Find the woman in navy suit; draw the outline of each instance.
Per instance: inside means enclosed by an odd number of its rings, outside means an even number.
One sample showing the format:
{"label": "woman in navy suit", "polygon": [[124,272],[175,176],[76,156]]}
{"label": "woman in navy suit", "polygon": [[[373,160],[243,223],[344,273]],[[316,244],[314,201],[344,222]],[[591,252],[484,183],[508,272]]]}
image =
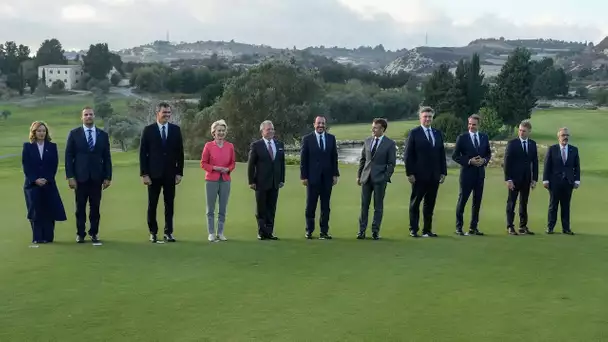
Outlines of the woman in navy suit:
{"label": "woman in navy suit", "polygon": [[51,138],[46,123],[37,120],[30,126],[29,142],[24,143],[22,154],[23,171],[25,175],[24,192],[27,210],[27,217],[31,224],[33,235],[32,244],[54,242],[55,221],[66,221],[67,219],[64,207],[55,181],[55,177],[58,169],[58,154],[57,145],[51,142]]}

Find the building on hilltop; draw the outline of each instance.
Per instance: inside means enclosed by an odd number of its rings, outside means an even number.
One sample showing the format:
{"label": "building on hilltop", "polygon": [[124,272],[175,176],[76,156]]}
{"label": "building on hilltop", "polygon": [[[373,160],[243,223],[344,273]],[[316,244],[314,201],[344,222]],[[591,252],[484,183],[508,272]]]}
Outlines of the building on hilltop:
{"label": "building on hilltop", "polygon": [[38,78],[42,79],[44,74],[46,86],[50,88],[54,81],[61,80],[64,84],[66,90],[70,90],[78,87],[83,80],[84,72],[81,64],[75,65],[46,65],[38,67]]}

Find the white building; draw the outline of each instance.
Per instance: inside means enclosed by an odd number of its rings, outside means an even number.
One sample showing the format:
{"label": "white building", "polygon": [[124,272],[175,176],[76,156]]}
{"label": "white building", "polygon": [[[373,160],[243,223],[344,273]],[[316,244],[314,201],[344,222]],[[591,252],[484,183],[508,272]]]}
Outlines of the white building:
{"label": "white building", "polygon": [[65,90],[70,90],[75,88],[80,85],[82,81],[84,73],[83,69],[81,65],[47,65],[38,67],[38,78],[42,79],[44,70],[44,75],[46,82],[47,87],[51,87],[52,84],[57,80],[61,80],[65,85]]}

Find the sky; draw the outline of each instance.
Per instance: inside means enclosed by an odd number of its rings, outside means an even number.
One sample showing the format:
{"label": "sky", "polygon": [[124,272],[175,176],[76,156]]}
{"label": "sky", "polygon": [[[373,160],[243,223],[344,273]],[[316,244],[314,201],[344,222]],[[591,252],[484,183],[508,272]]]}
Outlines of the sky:
{"label": "sky", "polygon": [[508,0],[354,0],[79,0],[0,0],[0,16],[2,23],[0,42],[11,40],[31,47],[34,52],[44,39],[58,38],[66,50],[87,48],[90,44],[106,42],[113,51],[166,39],[167,30],[172,42],[186,41],[219,40],[268,45],[279,48],[304,48],[310,46],[336,46],[352,48],[382,44],[387,49],[393,50],[424,45],[428,35],[428,46],[462,46],[477,38],[550,38],[571,41],[590,41],[597,43],[608,35],[608,22],[601,16],[608,12],[608,0]]}

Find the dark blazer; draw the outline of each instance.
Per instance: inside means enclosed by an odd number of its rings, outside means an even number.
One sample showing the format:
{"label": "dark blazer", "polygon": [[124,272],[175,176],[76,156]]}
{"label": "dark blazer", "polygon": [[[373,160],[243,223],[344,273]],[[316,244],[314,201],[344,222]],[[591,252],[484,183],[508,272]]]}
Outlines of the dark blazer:
{"label": "dark blazer", "polygon": [[[485,133],[478,132],[479,147],[475,148],[469,132],[460,135],[457,139],[455,149],[452,155],[452,159],[461,166],[460,175],[460,182],[478,179],[478,177],[485,178],[485,169],[491,158],[491,150],[489,138]],[[487,161],[480,167],[469,165],[469,159],[479,156]]]}
{"label": "dark blazer", "polygon": [[390,183],[396,163],[396,145],[394,141],[385,136],[384,135],[373,157],[371,153],[372,145],[374,141],[374,137],[369,137],[364,141],[364,145],[362,149],[357,176],[360,180],[362,184],[364,184],[370,181],[375,184],[386,182]]}
{"label": "dark blazer", "polygon": [[140,176],[146,175],[153,179],[164,178],[164,177],[173,178],[177,175],[183,176],[184,162],[184,153],[183,140],[180,127],[171,123],[167,123],[167,144],[163,146],[161,134],[158,124],[155,122],[144,128],[141,137],[139,153],[140,163]]}
{"label": "dark blazer", "polygon": [[275,140],[276,154],[274,160],[271,157],[267,148],[266,144],[263,139],[259,139],[251,144],[248,159],[248,184],[256,184],[256,190],[262,190],[279,189],[279,183],[285,183],[285,155],[284,146],[282,142]]}
{"label": "dark blazer", "polygon": [[567,145],[568,151],[566,165],[562,161],[560,144],[555,144],[549,148],[545,157],[544,168],[543,181],[549,181],[549,187],[553,183],[561,182],[562,180],[566,180],[568,184],[574,185],[575,181],[580,181],[580,160],[578,150],[575,146]]}
{"label": "dark blazer", "polygon": [[91,180],[100,182],[112,179],[112,166],[109,137],[106,132],[96,126],[96,142],[93,151],[90,152],[84,128],[79,127],[72,130],[68,135],[65,153],[65,166],[66,178],[75,178],[77,182],[84,182]]}
{"label": "dark blazer", "polygon": [[[43,156],[41,160],[37,144],[27,142],[23,144],[22,159],[22,165],[25,176],[24,189],[24,193],[27,210],[27,218],[34,221],[38,219],[39,214],[45,213],[49,213],[54,221],[63,221],[67,220],[65,211],[56,183],[55,179],[59,164],[57,145],[51,142],[45,142]],[[47,179],[47,184],[41,187],[35,184],[35,181],[40,178]]]}
{"label": "dark blazer", "polygon": [[431,128],[435,142],[435,146],[429,141],[422,127],[418,126],[410,131],[406,140],[403,159],[405,164],[406,174],[408,177],[414,175],[417,180],[439,180],[441,175],[447,175],[447,164],[444,143],[441,131]]}
{"label": "dark blazer", "polygon": [[530,181],[538,182],[539,168],[537,144],[534,140],[530,139],[527,140],[528,153],[526,154],[523,148],[520,138],[516,138],[509,141],[506,145],[503,163],[504,178],[505,182],[510,180],[516,183],[524,182],[528,176]]}
{"label": "dark blazer", "polygon": [[[330,184],[333,177],[339,177],[337,146],[335,136],[326,132],[324,141],[325,145],[325,151],[321,151],[315,131],[304,136],[301,143],[300,163],[301,179],[307,179],[309,184],[313,185],[320,183]],[[324,178],[322,183],[322,177]]]}

